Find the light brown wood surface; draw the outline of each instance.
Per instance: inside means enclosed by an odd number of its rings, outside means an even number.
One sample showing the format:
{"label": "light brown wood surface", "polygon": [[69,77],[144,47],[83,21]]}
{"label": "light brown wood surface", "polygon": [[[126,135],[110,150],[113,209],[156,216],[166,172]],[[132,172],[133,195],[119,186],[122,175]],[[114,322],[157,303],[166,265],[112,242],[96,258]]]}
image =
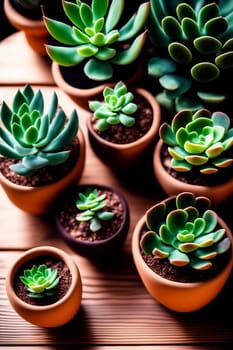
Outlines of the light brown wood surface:
{"label": "light brown wood surface", "polygon": [[[17,89],[22,87],[25,83],[20,65],[13,66],[15,81],[11,77],[7,84],[3,79],[2,71],[10,72],[8,57],[8,42],[10,52],[13,45],[23,57],[11,59],[11,64],[23,62],[22,69],[26,74],[26,67],[30,67],[29,83],[34,84],[34,88],[40,88],[46,97],[46,104],[54,89],[57,93],[60,103],[66,113],[70,113],[74,107],[78,109],[80,124],[86,138],[87,153],[85,167],[81,183],[104,183],[115,187],[123,192],[128,202],[130,210],[130,229],[125,243],[117,259],[111,263],[98,265],[87,259],[74,254],[58,236],[51,217],[37,217],[24,213],[11,204],[1,188],[0,189],[0,348],[7,350],[11,349],[46,350],[67,349],[67,344],[77,345],[74,349],[97,350],[143,350],[162,349],[166,350],[211,349],[232,349],[233,339],[233,282],[232,278],[222,292],[211,305],[197,312],[189,314],[177,314],[166,309],[160,305],[147,293],[138,276],[131,256],[131,235],[136,222],[149,207],[164,197],[164,193],[160,190],[154,178],[150,161],[144,170],[121,179],[97,158],[91,149],[88,141],[85,120],[88,114],[78,107],[69,97],[53,85],[52,80],[43,78],[50,72],[50,64],[46,61],[41,62],[37,56],[25,54],[28,49],[21,35],[13,35],[0,44],[0,59],[1,63],[0,82],[0,104],[3,99],[10,102]],[[69,324],[57,329],[45,329],[29,324],[17,315],[8,302],[5,290],[5,279],[8,269],[16,258],[26,249],[43,244],[54,245],[62,248],[71,254],[79,266],[83,283],[83,296],[81,308],[77,315]]]}

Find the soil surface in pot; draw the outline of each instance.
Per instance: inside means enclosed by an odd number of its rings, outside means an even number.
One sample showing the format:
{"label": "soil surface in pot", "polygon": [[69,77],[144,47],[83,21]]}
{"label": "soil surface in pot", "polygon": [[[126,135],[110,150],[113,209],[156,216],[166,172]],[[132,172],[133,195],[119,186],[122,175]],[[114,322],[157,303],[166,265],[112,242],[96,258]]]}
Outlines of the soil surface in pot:
{"label": "soil surface in pot", "polygon": [[7,159],[9,158],[0,157],[0,171],[4,177],[5,177],[10,181],[18,185],[25,186],[32,186],[37,187],[49,184],[54,182],[62,178],[71,170],[75,163],[79,155],[80,151],[80,145],[77,137],[70,146],[66,147],[66,149],[71,151],[70,155],[66,162],[62,164],[55,166],[49,166],[44,168],[38,169],[36,173],[30,176],[22,176],[15,173],[10,169],[10,165],[17,163],[17,160]]}
{"label": "soil surface in pot", "polygon": [[138,108],[136,112],[131,116],[135,117],[135,124],[131,127],[126,127],[122,124],[110,125],[106,131],[101,132],[97,130],[96,125],[99,119],[95,119],[92,115],[91,121],[93,128],[98,135],[102,138],[109,142],[120,144],[127,144],[133,142],[142,137],[148,132],[151,127],[153,119],[153,112],[151,106],[145,98],[141,95],[134,93],[135,98],[133,102],[137,104]]}
{"label": "soil surface in pot", "polygon": [[[153,257],[155,256],[150,256],[144,253],[141,248],[141,254],[143,259],[148,266],[156,273],[162,277],[172,281],[181,282],[197,282],[204,281],[215,276],[225,267],[230,255],[231,250],[230,249],[225,253],[221,255],[216,256],[212,261],[213,265],[210,269],[202,271],[195,270],[188,265],[181,267],[177,267],[169,263],[168,259],[160,259]],[[141,237],[144,232],[148,231],[145,226],[143,232],[142,230]]]}
{"label": "soil surface in pot", "polygon": [[167,145],[163,145],[161,151],[161,157],[162,163],[167,172],[173,177],[178,180],[182,182],[191,184],[196,185],[209,186],[213,186],[224,183],[232,178],[233,169],[233,165],[230,166],[224,169],[224,168],[220,169],[217,173],[207,175],[201,174],[199,170],[194,170],[187,172],[178,172],[171,168],[170,163],[171,165],[171,157],[168,152],[167,149]]}
{"label": "soil surface in pot", "polygon": [[[64,262],[55,257],[51,256],[44,255],[44,256],[37,257],[23,264],[17,272],[14,278],[14,290],[17,296],[22,300],[27,303],[32,305],[36,305],[40,306],[53,304],[62,298],[67,292],[70,286],[72,281],[72,277],[70,272],[68,268]],[[42,298],[31,298],[28,296],[28,292],[24,284],[20,281],[19,277],[23,275],[23,271],[26,269],[31,269],[35,265],[40,265],[45,263],[49,267],[53,269],[57,269],[59,277],[59,283],[56,289],[56,294]]]}
{"label": "soil surface in pot", "polygon": [[99,194],[106,194],[104,211],[109,211],[115,214],[112,220],[106,221],[101,221],[102,227],[99,231],[93,232],[89,229],[90,221],[84,222],[79,222],[76,218],[77,214],[81,212],[76,206],[75,202],[78,197],[72,198],[68,201],[65,201],[61,209],[58,213],[58,218],[61,224],[66,231],[68,233],[76,239],[79,240],[92,242],[97,241],[104,240],[112,236],[118,231],[122,224],[124,214],[123,207],[117,193],[106,190],[99,190]]}

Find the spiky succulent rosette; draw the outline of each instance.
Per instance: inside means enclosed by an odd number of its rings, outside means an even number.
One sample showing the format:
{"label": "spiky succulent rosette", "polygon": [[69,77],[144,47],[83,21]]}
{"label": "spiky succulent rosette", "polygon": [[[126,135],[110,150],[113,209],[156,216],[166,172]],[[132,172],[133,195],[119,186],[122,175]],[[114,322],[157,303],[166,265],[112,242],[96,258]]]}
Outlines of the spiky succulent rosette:
{"label": "spiky succulent rosette", "polygon": [[14,164],[9,167],[17,174],[26,176],[35,173],[37,169],[43,168],[47,166],[53,166],[64,163],[69,158],[70,150],[64,150],[73,140],[76,137],[79,125],[77,112],[74,109],[68,120],[62,108],[58,107],[58,97],[54,92],[48,111],[44,113],[44,98],[40,89],[35,93],[30,85],[26,85],[21,92],[19,89],[14,96],[11,109],[4,101],[0,107],[0,119],[2,123],[2,127],[0,127],[0,154],[4,157],[11,159],[22,160]]}
{"label": "spiky succulent rosette", "polygon": [[184,192],[176,196],[172,202],[161,201],[146,212],[146,226],[148,231],[144,233],[140,241],[140,245],[143,251],[147,254],[155,257],[159,259],[167,259],[172,265],[180,267],[188,265],[195,270],[208,270],[213,266],[215,257],[226,252],[230,247],[230,240],[225,233],[225,229],[218,226],[218,217],[216,213],[210,209],[211,203],[209,199],[205,197],[195,197],[192,193]]}
{"label": "spiky succulent rosette", "polygon": [[44,14],[44,23],[50,35],[62,45],[60,46],[50,45],[46,45],[47,52],[50,58],[61,66],[74,66],[84,62],[84,72],[87,77],[93,80],[101,81],[110,79],[113,75],[114,70],[114,66],[128,65],[134,62],[140,54],[144,45],[147,35],[145,28],[146,21],[149,13],[149,2],[142,3],[136,12],[124,25],[119,28],[119,24],[124,10],[124,0],[92,0],[91,6],[79,0],[76,0],[76,4],[68,1],[62,1],[64,12],[71,24],[68,24],[49,18]]}
{"label": "spiky succulent rosette", "polygon": [[170,0],[165,2],[163,1],[151,0],[151,6],[150,17],[148,25],[150,39],[155,48],[155,56],[150,59],[148,66],[149,75],[155,77],[160,82],[161,90],[156,97],[160,104],[169,109],[178,111],[187,108],[194,110],[204,107],[211,109],[220,104],[226,108],[232,105],[233,92],[230,88],[233,74],[233,3],[229,0],[221,0],[217,2],[212,2],[201,0],[187,2]]}

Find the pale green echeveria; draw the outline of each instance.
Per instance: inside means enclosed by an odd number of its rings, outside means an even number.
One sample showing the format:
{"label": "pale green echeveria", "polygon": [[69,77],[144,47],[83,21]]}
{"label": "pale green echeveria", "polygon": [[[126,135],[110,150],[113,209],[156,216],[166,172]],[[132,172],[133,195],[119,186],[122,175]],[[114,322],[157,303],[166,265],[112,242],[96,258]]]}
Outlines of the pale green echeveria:
{"label": "pale green echeveria", "polygon": [[103,131],[109,128],[110,125],[122,124],[127,127],[132,127],[135,123],[135,117],[131,115],[136,112],[137,108],[136,104],[132,102],[134,98],[134,94],[132,92],[128,92],[127,86],[121,81],[112,88],[106,87],[103,92],[103,102],[97,101],[89,101],[89,107],[91,111],[93,111],[94,118],[99,119],[96,126],[98,130]]}
{"label": "pale green echeveria", "polygon": [[39,265],[33,265],[32,269],[24,270],[24,274],[20,278],[21,282],[27,287],[28,293],[29,298],[42,298],[56,294],[56,288],[59,283],[58,269],[52,269],[43,264]]}
{"label": "pale green echeveria", "polygon": [[97,188],[92,189],[88,187],[85,193],[79,193],[76,203],[77,208],[82,212],[76,215],[76,219],[81,222],[91,221],[89,227],[92,232],[99,231],[102,227],[102,221],[112,220],[115,214],[112,212],[104,210],[106,204],[105,202],[106,194],[100,194]]}
{"label": "pale green echeveria", "polygon": [[[149,12],[149,1],[140,5],[136,13],[120,28],[117,27],[124,10],[124,0],[92,0],[91,6],[79,0],[76,0],[76,4],[66,1],[62,2],[65,14],[72,24],[71,25],[43,16],[45,25],[50,35],[63,45],[59,46],[50,45],[46,45],[47,52],[50,58],[62,66],[73,66],[84,62],[84,72],[87,77],[93,80],[102,81],[112,78],[114,69],[114,65],[128,65],[134,62],[140,54],[144,45],[147,35],[147,30],[145,30],[145,26]],[[125,44],[125,48],[118,49],[121,43]]]}
{"label": "pale green echeveria", "polygon": [[160,138],[168,145],[168,151],[172,158],[171,163],[172,168],[179,172],[185,172],[197,169],[204,174],[212,174],[217,172],[223,168],[230,167],[233,161],[232,155],[233,143],[233,128],[230,128],[230,119],[227,114],[219,111],[211,113],[209,110],[201,109],[196,112],[189,110],[183,110],[177,113],[173,119],[170,125],[166,122],[161,125],[159,131]]}
{"label": "pale green echeveria", "polygon": [[172,265],[181,267],[187,265],[196,270],[206,270],[212,267],[214,263],[214,258],[218,255],[225,253],[230,247],[230,239],[226,236],[224,228],[218,227],[218,218],[216,213],[210,209],[211,204],[209,199],[205,197],[195,197],[192,193],[184,192],[177,196],[172,204],[168,204],[164,201],[157,204],[146,212],[146,223],[148,230],[141,238],[140,245],[144,252],[159,259],[168,259]]}
{"label": "pale green echeveria", "polygon": [[194,110],[210,105],[224,103],[228,100],[232,100],[232,95],[227,87],[231,85],[231,79],[233,71],[233,3],[229,0],[209,3],[209,1],[191,1],[187,2],[179,1],[166,1],[165,5],[163,1],[151,0],[151,6],[150,17],[148,26],[149,30],[149,36],[159,55],[150,59],[148,66],[148,74],[158,79],[163,90],[156,97],[159,103],[168,109],[172,109],[177,111],[188,108]]}
{"label": "pale green echeveria", "polygon": [[47,166],[53,166],[64,163],[69,158],[70,150],[64,150],[73,140],[77,136],[78,126],[78,115],[74,109],[67,121],[66,116],[62,108],[58,107],[58,99],[56,93],[53,94],[50,105],[47,112],[44,112],[44,98],[40,89],[35,93],[30,85],[25,85],[21,92],[19,89],[14,96],[11,109],[4,101],[0,107],[0,119],[2,123],[2,127],[0,127],[0,154],[4,157],[11,159],[23,160],[10,166],[11,170],[20,175],[26,176],[35,173],[37,169],[43,168]]}

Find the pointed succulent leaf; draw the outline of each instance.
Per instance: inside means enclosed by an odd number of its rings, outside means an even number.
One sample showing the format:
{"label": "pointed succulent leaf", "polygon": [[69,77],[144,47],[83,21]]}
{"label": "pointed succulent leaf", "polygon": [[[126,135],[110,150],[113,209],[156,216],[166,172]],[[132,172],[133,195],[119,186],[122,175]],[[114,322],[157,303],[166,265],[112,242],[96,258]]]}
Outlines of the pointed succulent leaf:
{"label": "pointed succulent leaf", "polygon": [[78,54],[77,49],[77,47],[63,47],[48,45],[46,45],[46,50],[49,57],[54,61],[60,65],[68,66],[72,66],[81,63],[84,59],[84,57]]}
{"label": "pointed succulent leaf", "polygon": [[122,65],[126,65],[131,63],[137,59],[139,55],[140,54],[145,42],[147,34],[147,32],[145,31],[137,37],[136,38],[130,46],[129,48],[121,52],[118,52],[115,56],[112,61],[115,64]]}
{"label": "pointed succulent leaf", "polygon": [[82,20],[82,21],[86,27],[92,27],[93,23],[93,19],[92,10],[90,6],[85,3],[81,3],[80,8],[80,16]]}
{"label": "pointed succulent leaf", "polygon": [[105,25],[105,33],[107,33],[111,31],[118,23],[120,19],[124,9],[124,0],[112,0],[110,4],[106,18]]}
{"label": "pointed succulent leaf", "polygon": [[139,8],[136,14],[130,18],[130,20],[119,30],[120,36],[119,41],[124,41],[128,40],[132,38],[140,32],[140,30],[144,29],[149,13],[149,9],[150,7],[149,2],[145,2],[139,6]]}
{"label": "pointed succulent leaf", "polygon": [[98,0],[93,0],[91,5],[92,9],[93,16],[95,20],[98,19],[102,18],[106,16],[109,4],[109,0],[102,0],[101,2]]}
{"label": "pointed succulent leaf", "polygon": [[12,164],[10,167],[11,170],[16,173],[23,176],[29,176],[33,174],[34,170],[33,168],[29,168],[25,167],[22,163],[15,163],[17,164]]}
{"label": "pointed succulent leaf", "polygon": [[67,24],[61,22],[44,16],[44,23],[49,33],[53,38],[62,43],[68,45],[77,45],[79,42],[78,38],[77,38],[72,29],[72,27]]}
{"label": "pointed succulent leaf", "polygon": [[76,4],[74,4],[69,1],[63,1],[63,8],[66,15],[71,22],[80,29],[84,30],[85,29],[85,25],[82,20],[80,14],[80,6]]}

